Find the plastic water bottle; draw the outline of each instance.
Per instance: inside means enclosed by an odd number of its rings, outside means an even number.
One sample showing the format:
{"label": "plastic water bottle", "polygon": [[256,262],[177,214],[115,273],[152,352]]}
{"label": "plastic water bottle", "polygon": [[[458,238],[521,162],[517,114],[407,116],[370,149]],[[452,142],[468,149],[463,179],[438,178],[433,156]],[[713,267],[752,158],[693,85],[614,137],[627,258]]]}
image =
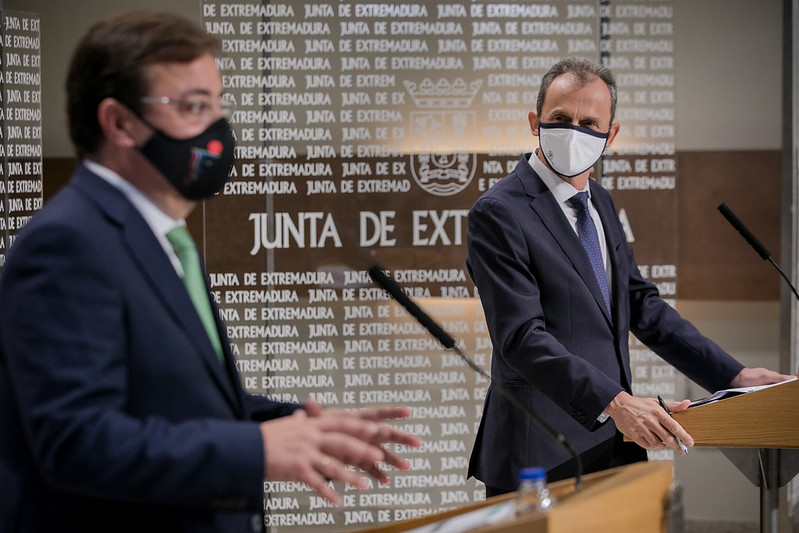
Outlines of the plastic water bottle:
{"label": "plastic water bottle", "polygon": [[533,512],[540,510],[548,510],[556,505],[556,499],[548,487],[546,476],[546,470],[543,468],[534,467],[522,469],[520,473],[520,482],[515,505],[516,515],[518,516]]}

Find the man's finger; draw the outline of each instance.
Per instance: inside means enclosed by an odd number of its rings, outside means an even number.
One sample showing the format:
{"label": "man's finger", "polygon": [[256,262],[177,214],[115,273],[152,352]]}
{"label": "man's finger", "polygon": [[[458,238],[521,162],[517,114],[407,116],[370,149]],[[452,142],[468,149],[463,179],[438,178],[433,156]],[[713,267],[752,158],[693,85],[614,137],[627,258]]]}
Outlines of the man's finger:
{"label": "man's finger", "polygon": [[[682,441],[687,446],[693,446],[694,441],[690,434],[676,421],[673,418],[669,417],[662,421],[662,425],[671,436]],[[676,449],[680,449],[678,445]]]}
{"label": "man's finger", "polygon": [[343,463],[334,457],[327,455],[322,455],[320,459],[315,462],[315,468],[325,479],[341,481],[358,488],[363,489],[368,488],[368,481],[364,478],[351,470]]}

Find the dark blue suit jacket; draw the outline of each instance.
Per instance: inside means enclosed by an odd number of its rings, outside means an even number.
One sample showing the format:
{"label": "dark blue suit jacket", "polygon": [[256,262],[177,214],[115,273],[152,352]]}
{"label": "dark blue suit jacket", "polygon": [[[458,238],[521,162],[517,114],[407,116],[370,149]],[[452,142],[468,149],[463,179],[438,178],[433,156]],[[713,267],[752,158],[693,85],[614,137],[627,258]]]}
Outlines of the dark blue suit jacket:
{"label": "dark blue suit jacket", "polygon": [[[596,418],[620,391],[632,392],[628,343],[629,332],[694,381],[710,391],[726,387],[743,367],[678,315],[674,309],[659,298],[656,287],[641,277],[631,249],[628,245],[609,194],[590,179],[592,200],[602,220],[612,267],[612,318],[607,312],[589,260],[580,241],[547,186],[533,170],[525,154],[512,173],[501,180],[478,199],[468,215],[468,268],[480,295],[493,346],[492,373],[567,440],[581,454],[613,438],[616,430],[612,420],[600,425]],[[569,459],[567,452],[548,435],[516,409],[494,387],[489,389],[468,472],[495,489],[516,490],[519,469],[529,466],[556,467]]]}
{"label": "dark blue suit jacket", "polygon": [[247,531],[262,522],[264,454],[258,421],[289,414],[300,406],[278,403],[242,391],[222,323],[217,325],[225,347],[225,366],[221,365],[179,276],[143,218],[121,193],[81,165],[70,183],[23,228],[9,253],[0,284],[0,532]]}

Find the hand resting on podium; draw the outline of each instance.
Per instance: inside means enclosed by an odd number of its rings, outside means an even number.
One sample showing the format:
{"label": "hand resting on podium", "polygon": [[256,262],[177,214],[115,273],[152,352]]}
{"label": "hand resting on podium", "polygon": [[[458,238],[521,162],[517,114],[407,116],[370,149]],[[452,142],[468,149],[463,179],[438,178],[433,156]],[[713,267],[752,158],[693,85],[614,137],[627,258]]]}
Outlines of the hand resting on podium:
{"label": "hand resting on podium", "polygon": [[[680,447],[678,440],[689,447],[694,445],[694,440],[659,404],[657,399],[635,397],[625,392],[621,392],[613,400],[605,411],[614,421],[617,427],[628,439],[649,450],[661,450],[669,448],[680,454],[684,454]],[[743,368],[730,384],[731,387],[739,387],[767,385],[794,379],[794,377],[763,368]],[[686,410],[692,403],[687,399],[680,402],[664,402],[671,413]]]}

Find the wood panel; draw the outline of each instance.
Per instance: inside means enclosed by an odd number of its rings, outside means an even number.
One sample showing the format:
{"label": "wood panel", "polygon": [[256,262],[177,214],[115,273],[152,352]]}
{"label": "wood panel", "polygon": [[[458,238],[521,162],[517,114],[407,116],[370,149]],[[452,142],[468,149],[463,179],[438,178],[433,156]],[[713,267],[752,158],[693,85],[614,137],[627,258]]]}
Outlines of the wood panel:
{"label": "wood panel", "polygon": [[781,156],[781,151],[737,151],[727,152],[714,151],[710,152],[680,152],[677,159],[679,201],[678,286],[678,299],[743,300],[779,300],[780,278],[773,266],[759,256],[717,210],[719,204],[726,203],[732,210],[772,254],[779,265],[780,249]]}
{"label": "wood panel", "polygon": [[[780,256],[781,151],[769,151],[685,151],[677,154],[678,186],[678,299],[723,300],[778,300],[781,280],[769,262],[762,260],[718,212],[717,206],[725,202],[771,252],[778,264]],[[72,158],[44,158],[44,195],[45,201],[66,183],[76,164]],[[188,222],[195,236],[200,238],[201,225],[197,223],[200,216],[199,208]]]}

